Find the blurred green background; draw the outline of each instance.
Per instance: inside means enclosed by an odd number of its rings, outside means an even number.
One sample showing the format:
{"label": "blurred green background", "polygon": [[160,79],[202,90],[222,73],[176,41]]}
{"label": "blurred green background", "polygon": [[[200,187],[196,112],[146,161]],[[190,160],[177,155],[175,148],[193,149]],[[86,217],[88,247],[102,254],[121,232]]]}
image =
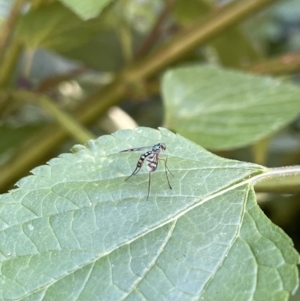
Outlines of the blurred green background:
{"label": "blurred green background", "polygon": [[[124,0],[120,1],[40,0],[0,0],[1,29],[0,34],[0,162],[1,166],[0,189],[2,193],[7,192],[22,177],[29,174],[30,170],[63,152],[68,152],[71,146],[77,143],[84,143],[89,139],[124,128],[132,128],[138,126],[157,127],[164,126],[165,118],[164,106],[160,91],[160,79],[164,71],[183,64],[193,65],[207,63],[257,74],[265,74],[298,84],[300,79],[300,0],[254,0],[223,1],[211,0]],[[256,143],[243,148],[216,152],[225,157],[257,163],[270,167],[300,164],[300,117],[279,132]],[[258,194],[259,203],[269,217],[292,237],[296,247],[300,251],[300,188],[291,194],[280,194],[275,191],[263,191]]]}

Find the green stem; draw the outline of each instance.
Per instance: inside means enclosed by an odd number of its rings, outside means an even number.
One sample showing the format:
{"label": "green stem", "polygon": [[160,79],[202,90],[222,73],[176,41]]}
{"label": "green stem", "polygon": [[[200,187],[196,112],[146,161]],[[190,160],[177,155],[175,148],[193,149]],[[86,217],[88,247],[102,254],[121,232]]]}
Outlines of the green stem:
{"label": "green stem", "polygon": [[49,97],[45,95],[41,95],[30,92],[24,91],[19,91],[12,94],[14,95],[12,96],[22,101],[26,100],[30,102],[33,102],[39,105],[48,113],[54,118],[55,118],[60,125],[72,136],[79,142],[84,144],[89,140],[96,137],[91,133],[77,121],[77,120],[57,106],[55,102]]}
{"label": "green stem", "polygon": [[8,86],[11,79],[12,75],[14,72],[19,58],[22,51],[23,47],[21,44],[16,41],[15,41],[10,45],[9,50],[6,54],[1,66],[0,71],[0,88]]}
{"label": "green stem", "polygon": [[16,0],[8,17],[5,22],[2,26],[1,28],[0,41],[0,56],[3,57],[5,52],[5,49],[8,43],[9,38],[10,38],[14,31],[18,20],[18,18],[20,15],[20,11],[22,7],[27,0]]}
{"label": "green stem", "polygon": [[255,191],[260,192],[264,192],[287,193],[300,193],[300,166],[289,166],[287,167],[276,168],[268,169],[265,173],[259,174],[261,175],[255,177],[255,182],[254,180],[255,187]]}

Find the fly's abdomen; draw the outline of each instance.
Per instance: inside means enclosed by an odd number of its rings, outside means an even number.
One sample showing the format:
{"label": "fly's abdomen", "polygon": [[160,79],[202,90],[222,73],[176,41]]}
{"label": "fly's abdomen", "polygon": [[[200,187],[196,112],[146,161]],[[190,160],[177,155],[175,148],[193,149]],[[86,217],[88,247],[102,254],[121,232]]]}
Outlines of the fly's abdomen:
{"label": "fly's abdomen", "polygon": [[143,165],[144,161],[147,157],[152,154],[152,151],[149,151],[140,156],[140,159],[138,160],[137,167],[139,168]]}

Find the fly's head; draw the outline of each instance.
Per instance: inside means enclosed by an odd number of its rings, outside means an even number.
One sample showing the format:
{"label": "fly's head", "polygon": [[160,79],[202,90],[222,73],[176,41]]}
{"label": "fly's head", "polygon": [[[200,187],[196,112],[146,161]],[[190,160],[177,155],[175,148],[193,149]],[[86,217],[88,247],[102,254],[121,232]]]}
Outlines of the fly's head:
{"label": "fly's head", "polygon": [[163,143],[159,143],[155,145],[154,145],[152,149],[152,151],[156,153],[160,153],[161,151],[166,150],[166,145]]}

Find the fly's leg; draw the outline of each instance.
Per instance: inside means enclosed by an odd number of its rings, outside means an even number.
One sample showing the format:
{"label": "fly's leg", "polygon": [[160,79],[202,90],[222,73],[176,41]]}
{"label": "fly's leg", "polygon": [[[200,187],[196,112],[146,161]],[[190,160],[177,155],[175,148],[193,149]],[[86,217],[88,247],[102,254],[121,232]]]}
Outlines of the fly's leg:
{"label": "fly's leg", "polygon": [[173,176],[174,176],[170,171],[167,166],[167,161],[168,157],[165,158],[167,159],[162,159],[160,158],[158,159],[164,161],[166,177],[167,179],[169,188],[172,189],[171,184],[170,186],[170,182],[168,176],[168,172]]}
{"label": "fly's leg", "polygon": [[148,201],[150,192],[151,184],[151,172],[149,172],[148,188],[147,198],[146,201]]}

